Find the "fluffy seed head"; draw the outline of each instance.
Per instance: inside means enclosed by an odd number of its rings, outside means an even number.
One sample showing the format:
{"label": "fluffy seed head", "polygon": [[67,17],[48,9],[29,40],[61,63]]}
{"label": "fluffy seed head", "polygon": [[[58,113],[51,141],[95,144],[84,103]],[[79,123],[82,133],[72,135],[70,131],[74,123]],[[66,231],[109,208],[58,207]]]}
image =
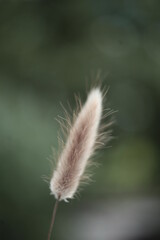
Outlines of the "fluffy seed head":
{"label": "fluffy seed head", "polygon": [[56,199],[62,200],[66,200],[73,197],[78,187],[83,175],[89,160],[94,151],[99,132],[99,127],[102,114],[102,93],[99,88],[94,88],[89,94],[86,102],[79,113],[76,117],[74,122],[70,129],[66,143],[58,160],[56,169],[53,173],[53,175],[51,179],[50,184],[51,193],[54,194]]}

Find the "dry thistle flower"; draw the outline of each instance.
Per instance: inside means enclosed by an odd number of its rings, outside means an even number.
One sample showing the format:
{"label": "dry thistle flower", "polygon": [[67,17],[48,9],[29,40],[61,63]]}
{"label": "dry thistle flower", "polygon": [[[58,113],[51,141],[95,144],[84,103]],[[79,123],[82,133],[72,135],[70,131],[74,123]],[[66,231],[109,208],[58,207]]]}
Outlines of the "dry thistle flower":
{"label": "dry thistle flower", "polygon": [[59,158],[56,169],[53,173],[52,180],[51,178],[50,185],[51,193],[54,194],[55,198],[59,200],[66,200],[73,197],[77,190],[86,168],[89,162],[89,158],[91,157],[94,152],[95,148],[97,147],[96,143],[97,143],[100,136],[99,131],[100,122],[102,115],[102,102],[103,98],[101,90],[98,88],[94,88],[89,94],[86,102],[77,116],[74,121],[73,125],[70,129],[69,134],[67,141]]}

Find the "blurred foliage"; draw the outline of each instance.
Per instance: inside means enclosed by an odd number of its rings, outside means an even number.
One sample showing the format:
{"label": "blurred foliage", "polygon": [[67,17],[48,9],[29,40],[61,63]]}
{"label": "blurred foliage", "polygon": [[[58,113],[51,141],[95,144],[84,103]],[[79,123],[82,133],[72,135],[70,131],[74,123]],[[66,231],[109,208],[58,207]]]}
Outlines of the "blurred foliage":
{"label": "blurred foliage", "polygon": [[[93,201],[101,197],[106,198],[113,195],[132,194],[148,194],[155,195],[159,194],[160,172],[159,156],[160,114],[160,7],[160,1],[129,1],[125,0],[109,1],[104,0],[84,1],[70,1],[16,1],[0,2],[0,136],[0,202],[0,224],[1,230],[0,239],[46,239],[54,198],[49,196],[49,189],[42,179],[43,174],[49,176],[52,171],[48,158],[52,153],[51,146],[57,147],[57,137],[58,125],[54,118],[62,114],[61,101],[67,109],[66,99],[74,109],[74,93],[80,93],[84,101],[86,96],[86,89],[95,82],[96,73],[101,69],[103,81],[102,86],[111,86],[108,95],[108,102],[104,105],[119,111],[116,115],[117,122],[113,129],[115,138],[112,142],[112,148],[104,149],[95,159],[102,164],[95,172],[94,178],[95,182],[85,188],[81,198]],[[69,212],[74,210],[80,203],[75,201],[66,207],[62,205],[57,222],[57,226],[64,225]],[[57,227],[56,231],[62,239],[61,230]]]}

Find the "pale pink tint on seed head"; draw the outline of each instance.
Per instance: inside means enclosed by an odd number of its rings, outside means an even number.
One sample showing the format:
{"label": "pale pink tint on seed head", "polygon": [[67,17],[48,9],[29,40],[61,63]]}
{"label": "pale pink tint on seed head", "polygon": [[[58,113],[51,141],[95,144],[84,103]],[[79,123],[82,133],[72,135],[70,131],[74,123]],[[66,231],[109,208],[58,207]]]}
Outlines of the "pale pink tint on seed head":
{"label": "pale pink tint on seed head", "polygon": [[94,88],[89,94],[86,102],[77,116],[74,123],[69,132],[68,138],[60,156],[58,160],[56,169],[53,173],[53,175],[50,182],[50,186],[51,192],[55,197],[57,199],[62,200],[66,200],[73,197],[78,188],[81,179],[83,175],[87,165],[89,159],[92,155],[94,151],[97,138],[98,138],[99,127],[102,113],[102,91],[98,88]]}

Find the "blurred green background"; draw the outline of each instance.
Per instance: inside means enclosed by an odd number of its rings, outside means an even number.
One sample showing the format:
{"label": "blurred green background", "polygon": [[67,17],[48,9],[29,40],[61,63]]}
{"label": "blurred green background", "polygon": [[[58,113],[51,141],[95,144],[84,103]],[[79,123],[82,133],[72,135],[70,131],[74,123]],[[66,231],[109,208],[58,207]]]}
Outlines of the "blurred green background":
{"label": "blurred green background", "polygon": [[[68,204],[61,203],[57,216],[55,228],[55,236],[59,239],[72,239],[72,225],[74,230],[74,219],[79,217],[78,213],[92,203],[95,209],[101,201],[107,203],[108,199],[131,198],[159,195],[160,171],[159,153],[160,119],[160,7],[160,1],[126,1],[89,0],[75,1],[66,1],[0,1],[0,230],[0,239],[24,240],[31,239],[46,239],[49,226],[54,199],[50,194],[49,187],[42,179],[43,175],[49,176],[52,171],[49,159],[52,154],[52,146],[57,148],[57,132],[60,128],[54,118],[63,114],[60,102],[67,108],[67,101],[75,108],[74,92],[79,94],[84,102],[86,97],[86,88],[94,82],[97,72],[101,69],[103,81],[102,85],[110,88],[105,106],[119,111],[114,115],[117,121],[113,128],[113,134],[116,138],[108,145],[113,146],[100,151],[95,160],[101,164],[95,171],[92,185],[87,185],[77,198]],[[79,231],[74,239],[81,239],[81,232]],[[76,212],[76,216],[72,216]]]}

